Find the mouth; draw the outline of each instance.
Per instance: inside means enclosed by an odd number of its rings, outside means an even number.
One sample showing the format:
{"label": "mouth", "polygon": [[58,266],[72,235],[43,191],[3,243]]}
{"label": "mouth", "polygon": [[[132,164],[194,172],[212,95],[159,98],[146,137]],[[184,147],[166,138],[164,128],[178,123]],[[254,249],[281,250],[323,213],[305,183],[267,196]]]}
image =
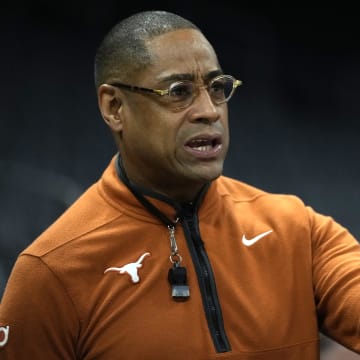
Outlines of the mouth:
{"label": "mouth", "polygon": [[200,135],[192,138],[185,143],[184,147],[187,152],[194,156],[198,158],[207,159],[216,157],[220,153],[222,146],[222,140],[220,136]]}

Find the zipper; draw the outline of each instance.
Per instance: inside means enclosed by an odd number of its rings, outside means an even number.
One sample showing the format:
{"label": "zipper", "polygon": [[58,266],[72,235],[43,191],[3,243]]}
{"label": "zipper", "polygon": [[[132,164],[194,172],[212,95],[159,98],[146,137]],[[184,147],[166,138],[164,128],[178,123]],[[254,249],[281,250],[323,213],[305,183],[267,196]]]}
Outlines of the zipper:
{"label": "zipper", "polygon": [[209,259],[205,250],[204,244],[201,238],[198,226],[198,219],[196,213],[186,213],[181,222],[196,271],[204,307],[209,329],[217,353],[227,352],[231,351],[231,347],[226,335],[224,327],[221,309],[216,288],[215,280]]}

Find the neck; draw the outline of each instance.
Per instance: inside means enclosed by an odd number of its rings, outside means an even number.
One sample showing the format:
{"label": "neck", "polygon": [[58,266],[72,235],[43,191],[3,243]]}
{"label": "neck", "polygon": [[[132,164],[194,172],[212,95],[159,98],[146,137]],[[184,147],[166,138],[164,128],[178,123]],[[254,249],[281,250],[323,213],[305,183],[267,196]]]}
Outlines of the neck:
{"label": "neck", "polygon": [[134,177],[130,170],[130,173],[120,156],[119,157],[119,163],[121,170],[131,184],[146,192],[153,192],[157,193],[174,201],[178,203],[186,203],[194,201],[199,193],[209,182],[181,181],[175,183],[172,181],[167,181],[167,180],[160,182],[158,180],[155,182],[150,179],[142,177],[138,174]]}
{"label": "neck", "polygon": [[180,204],[190,203],[195,201],[201,191],[210,183],[192,184],[170,184],[167,182],[163,184],[154,184],[144,179],[133,178],[129,175],[125,169],[123,162],[120,155],[117,162],[118,173],[127,186],[134,187],[143,194],[152,196],[157,194],[159,198],[163,197]]}

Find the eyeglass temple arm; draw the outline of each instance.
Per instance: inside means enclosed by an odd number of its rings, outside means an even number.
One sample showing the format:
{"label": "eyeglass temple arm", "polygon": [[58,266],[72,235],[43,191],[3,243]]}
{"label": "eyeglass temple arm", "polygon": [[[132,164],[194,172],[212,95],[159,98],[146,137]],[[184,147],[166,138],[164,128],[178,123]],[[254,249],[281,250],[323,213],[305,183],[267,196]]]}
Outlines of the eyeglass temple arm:
{"label": "eyeglass temple arm", "polygon": [[134,92],[138,92],[141,91],[146,92],[155,93],[162,96],[168,94],[168,90],[153,89],[135,86],[130,85],[121,83],[114,82],[116,83],[111,83],[110,85],[120,88],[124,88]]}

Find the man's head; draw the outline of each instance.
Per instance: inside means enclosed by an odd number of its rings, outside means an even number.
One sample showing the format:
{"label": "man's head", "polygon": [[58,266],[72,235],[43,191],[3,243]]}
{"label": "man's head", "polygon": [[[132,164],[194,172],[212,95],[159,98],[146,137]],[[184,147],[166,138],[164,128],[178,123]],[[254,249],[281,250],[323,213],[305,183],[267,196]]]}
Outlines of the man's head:
{"label": "man's head", "polygon": [[214,179],[221,175],[229,141],[226,97],[222,99],[224,92],[228,95],[238,84],[230,77],[211,81],[222,73],[215,51],[199,29],[190,22],[174,14],[156,11],[137,14],[116,25],[106,37],[96,57],[96,81],[98,89],[99,106],[103,117],[115,136],[128,177],[134,182],[147,187],[181,201],[191,200],[205,183]]}

